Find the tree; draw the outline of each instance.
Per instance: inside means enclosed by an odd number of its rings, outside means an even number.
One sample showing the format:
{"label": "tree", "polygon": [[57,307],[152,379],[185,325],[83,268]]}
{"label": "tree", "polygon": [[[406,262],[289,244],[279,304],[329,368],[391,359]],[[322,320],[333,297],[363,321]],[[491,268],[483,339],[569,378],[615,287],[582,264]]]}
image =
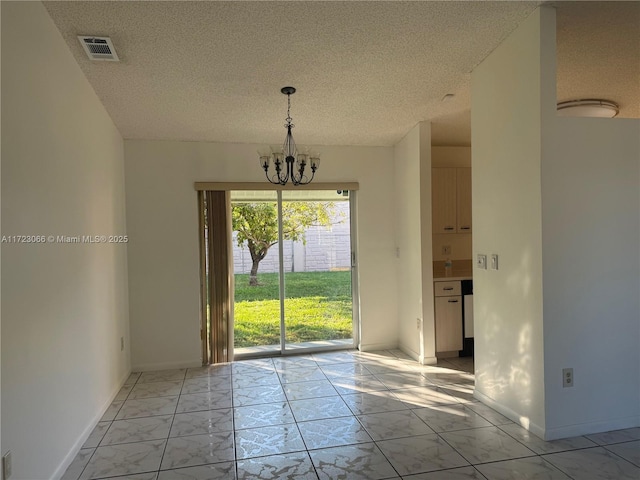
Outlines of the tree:
{"label": "tree", "polygon": [[[276,203],[265,202],[257,203],[234,203],[232,207],[232,220],[233,230],[237,232],[237,245],[242,246],[246,242],[252,260],[252,264],[249,280],[249,285],[254,286],[258,285],[257,274],[260,261],[264,259],[269,249],[278,242],[278,215]],[[312,226],[329,226],[335,211],[335,206],[334,202],[287,201],[282,203],[283,239],[288,240],[305,242],[305,230]]]}

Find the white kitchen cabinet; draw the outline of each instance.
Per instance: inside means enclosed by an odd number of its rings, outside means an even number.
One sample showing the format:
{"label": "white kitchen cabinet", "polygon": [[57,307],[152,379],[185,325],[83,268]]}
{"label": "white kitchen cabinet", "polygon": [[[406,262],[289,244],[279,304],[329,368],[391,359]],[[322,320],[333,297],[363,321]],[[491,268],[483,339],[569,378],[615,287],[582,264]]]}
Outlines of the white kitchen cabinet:
{"label": "white kitchen cabinet", "polygon": [[462,307],[462,298],[461,294],[460,281],[444,281],[442,282],[434,282],[435,306],[435,318],[436,352],[448,352],[463,350],[463,330]]}
{"label": "white kitchen cabinet", "polygon": [[471,219],[471,168],[432,168],[432,228],[434,234],[445,233],[471,233],[472,228]]}

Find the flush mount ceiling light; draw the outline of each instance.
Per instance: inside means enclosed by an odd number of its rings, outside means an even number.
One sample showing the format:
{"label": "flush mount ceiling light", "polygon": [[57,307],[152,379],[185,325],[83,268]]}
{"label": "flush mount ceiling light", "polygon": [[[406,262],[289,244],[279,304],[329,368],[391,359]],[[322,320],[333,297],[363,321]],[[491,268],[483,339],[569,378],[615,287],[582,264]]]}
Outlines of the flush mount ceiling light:
{"label": "flush mount ceiling light", "polygon": [[561,102],[557,103],[557,112],[559,116],[586,117],[613,118],[619,113],[619,108],[617,104],[611,101],[599,99],[580,99]]}
{"label": "flush mount ceiling light", "polygon": [[[260,164],[264,170],[269,183],[285,185],[290,179],[294,186],[305,185],[311,182],[320,163],[319,153],[313,152],[309,153],[307,149],[301,148],[302,153],[298,153],[291,131],[294,126],[290,114],[290,96],[296,92],[295,88],[290,86],[281,88],[281,93],[287,95],[288,109],[285,127],[287,131],[284,143],[281,147],[272,147],[265,149],[260,149],[258,152]],[[269,169],[272,162],[276,172],[270,175]],[[311,170],[311,176],[309,177],[306,170],[308,165]]]}

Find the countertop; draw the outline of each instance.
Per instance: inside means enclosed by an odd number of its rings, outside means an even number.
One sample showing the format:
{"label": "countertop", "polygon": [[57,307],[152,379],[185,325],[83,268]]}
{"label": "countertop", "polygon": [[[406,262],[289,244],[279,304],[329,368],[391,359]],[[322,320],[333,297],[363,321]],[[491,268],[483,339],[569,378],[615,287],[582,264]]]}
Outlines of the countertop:
{"label": "countertop", "polygon": [[450,275],[446,276],[445,270],[444,261],[433,261],[433,277],[434,281],[438,281],[449,280],[453,281],[462,280],[471,280],[473,276],[473,265],[472,260],[452,260],[452,270]]}

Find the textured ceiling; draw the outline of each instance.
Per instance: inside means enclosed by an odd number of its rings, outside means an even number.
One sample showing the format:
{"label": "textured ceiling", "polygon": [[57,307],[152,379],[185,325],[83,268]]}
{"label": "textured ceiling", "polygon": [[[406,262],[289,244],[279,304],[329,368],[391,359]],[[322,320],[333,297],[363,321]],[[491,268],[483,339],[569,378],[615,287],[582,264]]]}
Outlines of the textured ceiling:
{"label": "textured ceiling", "polygon": [[[95,91],[125,138],[277,144],[283,140],[287,98],[278,91],[287,84],[299,89],[291,98],[295,140],[300,144],[367,145],[394,145],[419,121],[431,119],[434,145],[470,145],[470,72],[535,9],[539,2],[398,2],[188,2],[44,2],[50,14]],[[592,22],[606,6],[615,22],[616,9],[597,2],[588,5],[575,24],[576,1],[558,5],[559,40],[558,79],[560,98],[604,97],[622,103],[622,113],[638,117],[638,97],[628,95],[634,84],[611,86],[611,70],[600,81],[585,74],[585,41],[595,37],[615,51],[622,40],[628,49],[612,57],[601,55],[620,72],[621,56],[636,52],[636,64],[625,69],[624,74],[638,72],[640,60],[638,37],[639,3],[629,3],[621,16],[632,33],[617,32],[594,36]],[[89,61],[75,36],[82,34],[111,36],[121,63]],[[440,101],[447,92],[456,94],[448,103]]]}

